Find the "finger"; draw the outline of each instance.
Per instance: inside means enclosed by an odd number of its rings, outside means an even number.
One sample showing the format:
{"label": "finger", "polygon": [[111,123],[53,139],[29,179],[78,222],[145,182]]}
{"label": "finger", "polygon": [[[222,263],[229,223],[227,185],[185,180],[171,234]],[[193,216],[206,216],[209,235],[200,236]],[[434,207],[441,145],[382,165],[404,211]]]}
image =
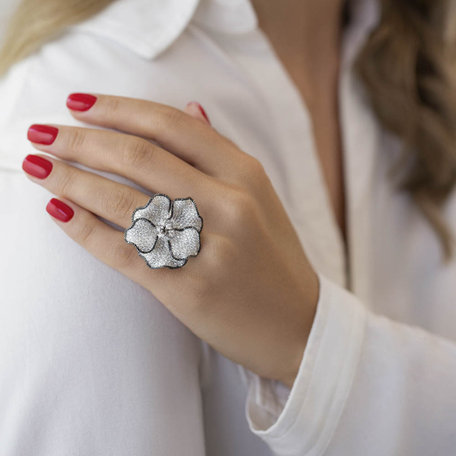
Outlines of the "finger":
{"label": "finger", "polygon": [[195,101],[188,102],[185,108],[185,112],[195,118],[200,120],[204,123],[211,125],[211,123],[204,109],[199,103]]}
{"label": "finger", "polygon": [[124,228],[131,225],[133,211],[138,207],[145,206],[149,200],[149,196],[131,187],[87,171],[82,170],[55,159],[41,155],[28,155],[23,162],[22,167],[29,179],[57,195],[71,200],[80,206]]}
{"label": "finger", "polygon": [[[29,155],[24,159],[22,167],[32,181],[41,185],[53,193],[73,201],[80,206],[124,228],[128,227],[132,224],[134,211],[139,208],[144,208],[149,201],[151,197],[127,185],[121,184],[90,172],[78,169],[63,162],[40,155]],[[157,227],[163,226],[176,206],[166,196],[158,198],[153,210],[154,211],[146,217]],[[198,211],[204,210],[204,204],[198,204]]]}
{"label": "finger", "polygon": [[[107,265],[113,268],[151,292],[161,302],[179,319],[187,322],[193,307],[200,305],[201,295],[207,288],[206,282],[201,275],[201,270],[213,269],[220,261],[217,257],[217,253],[226,241],[223,237],[217,235],[209,234],[203,230],[201,234],[201,252],[195,257],[190,258],[182,268],[170,268],[166,267],[154,269],[150,268],[134,246],[125,242],[123,232],[116,230],[100,220],[92,213],[70,200],[52,198],[47,205],[46,209],[53,219],[66,234],[91,254]],[[182,306],[183,299],[186,305]]]}
{"label": "finger", "polygon": [[57,156],[63,159],[77,162],[92,168],[106,171],[121,175],[137,183],[146,189],[156,192],[165,193],[173,198],[208,192],[208,186],[212,184],[214,180],[209,181],[208,175],[198,170],[189,164],[158,146],[142,138],[112,131],[56,125],[35,125],[29,127],[27,136],[35,148]]}
{"label": "finger", "polygon": [[[220,177],[237,173],[239,166],[239,161],[245,154],[231,141],[212,128],[182,111],[173,107],[155,102],[138,99],[105,95],[72,94],[68,97],[67,104],[73,116],[83,122],[115,129],[157,141],[165,148],[189,163],[194,163],[199,169],[208,174]],[[92,97],[91,102],[82,106],[77,100],[88,96]]]}
{"label": "finger", "polygon": [[163,291],[172,284],[171,280],[176,280],[176,274],[185,274],[185,267],[181,268],[182,272],[177,269],[172,270],[168,268],[156,269],[149,268],[134,246],[125,242],[123,233],[107,225],[86,209],[65,198],[61,200],[52,197],[45,208],[52,218],[67,235],[102,262],[115,269],[141,285],[152,291],[158,299],[163,298]]}

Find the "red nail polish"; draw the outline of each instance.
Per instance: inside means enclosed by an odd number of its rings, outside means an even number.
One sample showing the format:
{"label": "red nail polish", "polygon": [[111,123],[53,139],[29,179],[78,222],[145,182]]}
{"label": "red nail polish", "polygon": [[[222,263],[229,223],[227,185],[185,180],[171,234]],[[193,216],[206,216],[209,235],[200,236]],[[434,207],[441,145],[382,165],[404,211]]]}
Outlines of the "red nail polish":
{"label": "red nail polish", "polygon": [[98,98],[90,94],[80,93],[73,93],[68,96],[66,103],[67,107],[72,110],[79,111],[87,111],[93,106],[97,99]]}
{"label": "red nail polish", "polygon": [[50,173],[53,166],[52,162],[40,156],[30,154],[25,157],[22,164],[22,169],[29,174],[35,177],[42,179],[46,178]]}
{"label": "red nail polish", "polygon": [[198,102],[194,101],[190,103],[192,103],[196,105],[200,111],[204,118],[205,118],[209,125],[211,125],[211,123],[203,107]]}
{"label": "red nail polish", "polygon": [[27,134],[27,137],[29,141],[40,144],[45,145],[51,145],[54,141],[57,136],[58,132],[58,128],[46,125],[34,124],[29,127]]}
{"label": "red nail polish", "polygon": [[63,222],[68,222],[73,217],[74,213],[73,209],[69,206],[63,202],[53,197],[48,203],[46,207],[46,211],[52,216],[57,219]]}
{"label": "red nail polish", "polygon": [[201,113],[204,117],[210,126],[211,124],[211,123],[203,107],[198,103],[198,108],[199,108]]}

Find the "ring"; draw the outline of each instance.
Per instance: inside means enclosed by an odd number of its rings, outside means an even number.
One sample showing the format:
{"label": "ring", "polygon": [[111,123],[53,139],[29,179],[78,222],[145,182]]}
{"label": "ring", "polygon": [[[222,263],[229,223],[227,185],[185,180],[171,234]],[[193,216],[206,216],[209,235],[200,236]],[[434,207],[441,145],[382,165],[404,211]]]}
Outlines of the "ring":
{"label": "ring", "polygon": [[197,256],[201,248],[200,235],[203,225],[203,220],[199,213],[195,202],[191,197],[183,198],[177,198],[173,201],[166,194],[156,193],[145,206],[136,208],[132,215],[132,225],[124,231],[124,237],[126,242],[135,246],[139,255],[143,258],[148,266],[153,269],[167,267],[173,269],[183,267],[191,256]]}

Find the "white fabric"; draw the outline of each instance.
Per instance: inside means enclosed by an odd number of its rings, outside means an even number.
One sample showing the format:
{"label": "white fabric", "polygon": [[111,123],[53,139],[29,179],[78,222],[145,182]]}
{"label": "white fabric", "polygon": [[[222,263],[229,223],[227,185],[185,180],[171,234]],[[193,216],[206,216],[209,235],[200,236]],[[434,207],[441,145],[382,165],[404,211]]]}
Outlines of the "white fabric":
{"label": "white fabric", "polygon": [[[258,25],[249,0],[121,0],[94,18],[77,26],[13,68],[0,82],[0,201],[2,252],[0,263],[0,456],[123,455],[267,456],[354,455],[453,455],[456,437],[456,260],[444,268],[435,234],[409,198],[393,189],[386,175],[401,143],[382,129],[370,109],[363,88],[351,70],[352,59],[379,17],[377,0],[353,1],[354,20],[345,34],[340,91],[340,112],[346,180],[349,251],[345,257],[342,239],[333,214],[315,150],[310,119],[304,103]],[[316,318],[293,388],[262,378],[224,358],[194,336],[147,291],[95,259],[62,233],[43,210],[51,194],[27,180],[20,168],[23,157],[33,151],[24,136],[30,123],[76,124],[64,107],[66,96],[73,91],[103,92],[149,99],[182,108],[188,100],[197,100],[206,108],[214,127],[262,162],[288,212],[311,262],[318,272],[321,288]],[[453,194],[445,210],[453,231],[456,227],[456,202]],[[123,183],[127,179],[96,171]]]}

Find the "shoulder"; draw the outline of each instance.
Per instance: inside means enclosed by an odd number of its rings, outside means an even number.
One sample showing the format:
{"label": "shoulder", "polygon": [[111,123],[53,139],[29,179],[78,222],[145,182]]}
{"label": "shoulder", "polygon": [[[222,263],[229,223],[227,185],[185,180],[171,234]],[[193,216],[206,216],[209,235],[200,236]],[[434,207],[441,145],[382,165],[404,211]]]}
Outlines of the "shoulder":
{"label": "shoulder", "polygon": [[33,123],[64,123],[70,125],[77,123],[65,108],[65,100],[70,92],[108,93],[154,100],[181,107],[184,81],[175,75],[176,66],[185,65],[184,52],[179,56],[165,52],[183,33],[194,12],[199,0],[123,0],[112,3],[106,10],[84,22],[71,27],[60,37],[47,43],[37,52],[15,65],[0,80],[0,98],[3,104],[0,113],[0,129],[2,136],[0,147],[0,168],[20,169],[25,150],[30,150],[25,137],[28,126]]}
{"label": "shoulder", "polygon": [[166,49],[181,35],[194,15],[201,0],[168,0],[164,2],[160,0],[119,0],[112,3],[100,13],[85,21],[72,27],[70,30],[105,38],[145,58],[151,59],[156,57]]}

